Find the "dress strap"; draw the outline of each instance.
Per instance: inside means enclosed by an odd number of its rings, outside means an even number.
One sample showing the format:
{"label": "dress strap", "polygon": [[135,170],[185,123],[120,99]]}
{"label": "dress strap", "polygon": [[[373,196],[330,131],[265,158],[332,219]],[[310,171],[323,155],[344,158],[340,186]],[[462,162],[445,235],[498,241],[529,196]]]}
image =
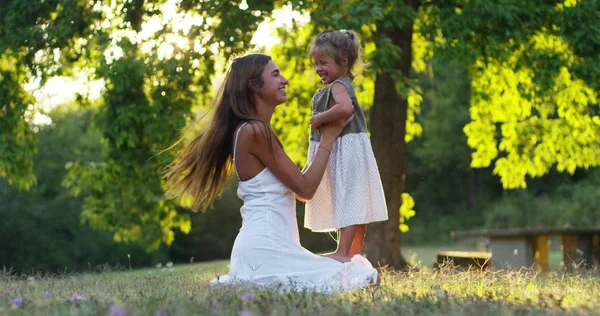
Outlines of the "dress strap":
{"label": "dress strap", "polygon": [[233,160],[234,168],[238,181],[240,180],[239,177],[236,164],[236,151],[239,134],[241,130],[248,122],[244,122],[238,129],[236,133],[233,150]]}

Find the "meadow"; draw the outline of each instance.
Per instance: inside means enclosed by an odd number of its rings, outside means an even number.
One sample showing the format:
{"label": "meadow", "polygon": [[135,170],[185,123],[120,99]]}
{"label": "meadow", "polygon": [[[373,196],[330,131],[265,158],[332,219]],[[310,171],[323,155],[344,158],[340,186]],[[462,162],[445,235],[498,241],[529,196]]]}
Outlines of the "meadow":
{"label": "meadow", "polygon": [[182,264],[161,263],[152,268],[134,270],[127,267],[90,267],[89,273],[75,273],[18,275],[5,270],[0,274],[0,314],[21,315],[273,315],[492,315],[518,315],[597,314],[600,309],[600,275],[595,271],[578,271],[568,273],[560,270],[541,274],[532,269],[522,269],[518,271],[475,271],[461,272],[449,266],[437,270],[417,265],[409,271],[399,272],[382,269],[382,285],[350,292],[331,294],[307,292],[289,292],[276,289],[229,287],[211,288],[207,282],[227,272],[228,261],[212,261],[214,262]]}

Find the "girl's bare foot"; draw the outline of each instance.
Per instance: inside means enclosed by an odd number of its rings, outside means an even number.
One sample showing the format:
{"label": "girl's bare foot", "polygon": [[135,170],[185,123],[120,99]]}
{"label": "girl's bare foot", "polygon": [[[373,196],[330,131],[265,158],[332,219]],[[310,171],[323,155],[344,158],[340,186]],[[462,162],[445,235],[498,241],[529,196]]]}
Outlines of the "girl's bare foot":
{"label": "girl's bare foot", "polygon": [[349,262],[351,261],[351,257],[347,256],[340,255],[336,253],[329,253],[331,254],[326,254],[322,256],[327,257],[335,260],[342,263]]}

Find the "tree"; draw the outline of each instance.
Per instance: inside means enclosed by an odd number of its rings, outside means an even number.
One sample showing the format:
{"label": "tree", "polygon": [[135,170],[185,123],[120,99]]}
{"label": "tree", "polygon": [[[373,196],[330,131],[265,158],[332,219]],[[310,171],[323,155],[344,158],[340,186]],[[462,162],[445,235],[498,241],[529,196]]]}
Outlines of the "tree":
{"label": "tree", "polygon": [[37,137],[31,124],[34,112],[31,107],[35,101],[23,87],[35,75],[42,84],[50,77],[56,75],[69,75],[72,65],[86,53],[80,49],[82,45],[78,40],[89,35],[89,24],[96,15],[90,6],[81,4],[76,0],[52,0],[42,2],[38,1],[4,1],[0,7],[0,78],[2,83],[0,87],[0,140],[0,176],[8,179],[9,183],[13,184],[22,189],[27,189],[36,182],[33,170],[32,156],[36,151]]}
{"label": "tree", "polygon": [[111,233],[103,231],[93,231],[80,224],[80,215],[84,200],[71,197],[61,183],[66,172],[64,164],[76,158],[82,161],[93,161],[102,149],[101,134],[91,123],[94,109],[83,110],[76,106],[65,105],[48,113],[52,120],[52,124],[35,126],[39,140],[39,149],[33,158],[37,184],[24,193],[14,186],[9,186],[6,179],[0,179],[0,200],[2,220],[0,222],[0,269],[4,267],[18,273],[31,274],[32,271],[54,273],[62,273],[76,271],[88,271],[99,265],[103,267],[119,265],[128,267],[129,261],[126,255],[130,254],[131,264],[135,267],[148,266],[158,262],[166,262],[166,248],[148,255],[140,245],[118,244],[113,240]]}
{"label": "tree", "polygon": [[[425,48],[443,60],[457,60],[468,67],[472,79],[471,122],[465,129],[469,145],[477,150],[473,156],[472,167],[488,167],[501,149],[507,156],[498,158],[495,170],[507,188],[524,185],[526,175],[537,176],[544,174],[556,163],[559,169],[571,172],[576,168],[599,165],[598,145],[600,120],[593,106],[597,101],[598,57],[589,52],[598,48],[600,41],[586,42],[582,36],[598,39],[598,2],[520,1],[503,1],[491,3],[487,1],[374,1],[344,1],[313,4],[313,23],[323,26],[361,29],[370,34],[376,48],[370,56],[376,70],[375,93],[371,115],[373,147],[380,167],[390,214],[390,222],[372,224],[366,242],[366,249],[370,259],[401,268],[405,263],[400,253],[400,235],[396,228],[404,181],[404,165],[406,122],[409,116],[412,58],[422,35],[426,39]],[[522,74],[510,83],[510,75],[502,72],[510,69]],[[574,18],[592,27],[577,28]],[[548,145],[557,141],[564,145],[557,149]],[[521,111],[528,104],[537,110]],[[569,128],[574,128],[576,138],[569,134]],[[494,126],[502,123],[500,135]],[[501,141],[498,149],[496,144],[498,137]],[[509,91],[513,98],[506,98]],[[501,108],[490,106],[500,104]]]}
{"label": "tree", "polygon": [[[74,161],[66,166],[70,170],[63,183],[74,196],[84,195],[86,199],[81,218],[95,228],[112,232],[116,241],[140,242],[149,250],[157,249],[162,243],[171,244],[175,230],[190,231],[190,221],[187,215],[177,211],[173,201],[164,201],[160,173],[172,159],[172,152],[158,154],[175,143],[181,129],[191,120],[194,106],[208,106],[211,94],[211,82],[220,53],[225,59],[245,49],[243,42],[251,39],[252,33],[273,5],[266,2],[259,14],[246,15],[235,21],[228,21],[228,15],[219,15],[222,5],[181,0],[179,8],[190,13],[191,27],[172,22],[178,17],[164,14],[174,2],[159,0],[114,1],[109,4],[102,1],[51,0],[41,3],[34,1],[6,1],[0,10],[1,30],[0,56],[14,58],[1,64],[7,68],[10,61],[18,67],[9,68],[12,81],[3,81],[1,95],[11,97],[8,110],[2,112],[2,136],[11,150],[3,151],[0,157],[0,174],[27,187],[34,182],[30,164],[36,137],[24,113],[34,100],[20,89],[34,75],[43,84],[47,78],[56,75],[69,75],[81,71],[93,74],[92,79],[102,79],[107,86],[93,122],[102,133],[105,150],[98,154],[95,161]],[[159,25],[158,29],[144,33],[152,24]],[[230,28],[228,22],[239,23],[240,27]],[[82,107],[88,102],[80,96]],[[232,35],[241,42],[231,42]],[[209,22],[211,18],[224,23]]]}
{"label": "tree", "polygon": [[[576,168],[585,168],[598,165],[600,122],[597,106],[598,79],[598,57],[589,53],[589,49],[598,49],[599,41],[583,41],[580,35],[585,34],[591,38],[598,38],[599,31],[597,18],[599,7],[597,1],[575,1],[557,2],[533,1],[520,5],[515,3],[485,4],[466,6],[457,11],[462,19],[443,19],[447,22],[442,27],[447,43],[460,41],[464,45],[445,45],[470,67],[473,91],[471,103],[471,122],[465,128],[469,145],[476,150],[472,162],[472,167],[488,167],[495,158],[494,174],[499,175],[505,188],[526,187],[526,177],[538,177],[545,174],[555,165],[558,170],[573,173]],[[449,9],[439,9],[440,17],[455,15]],[[575,32],[573,18],[590,27],[581,27]],[[495,25],[506,26],[502,30]]]}

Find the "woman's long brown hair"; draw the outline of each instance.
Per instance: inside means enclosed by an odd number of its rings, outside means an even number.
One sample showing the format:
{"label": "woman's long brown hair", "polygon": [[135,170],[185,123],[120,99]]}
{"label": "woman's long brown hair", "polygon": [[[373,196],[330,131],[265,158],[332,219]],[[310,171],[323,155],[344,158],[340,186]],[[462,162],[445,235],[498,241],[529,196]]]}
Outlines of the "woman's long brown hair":
{"label": "woman's long brown hair", "polygon": [[188,145],[179,152],[178,156],[165,171],[167,191],[165,195],[168,198],[180,199],[188,196],[192,198],[191,209],[196,210],[200,209],[204,212],[222,192],[228,177],[233,174],[232,153],[234,133],[238,125],[243,121],[255,121],[263,124],[261,130],[266,131],[270,143],[274,136],[268,123],[263,122],[259,119],[253,99],[254,91],[251,87],[259,88],[263,86],[262,73],[271,57],[261,54],[252,54],[233,59],[214,102],[215,112],[208,129],[194,138]]}

